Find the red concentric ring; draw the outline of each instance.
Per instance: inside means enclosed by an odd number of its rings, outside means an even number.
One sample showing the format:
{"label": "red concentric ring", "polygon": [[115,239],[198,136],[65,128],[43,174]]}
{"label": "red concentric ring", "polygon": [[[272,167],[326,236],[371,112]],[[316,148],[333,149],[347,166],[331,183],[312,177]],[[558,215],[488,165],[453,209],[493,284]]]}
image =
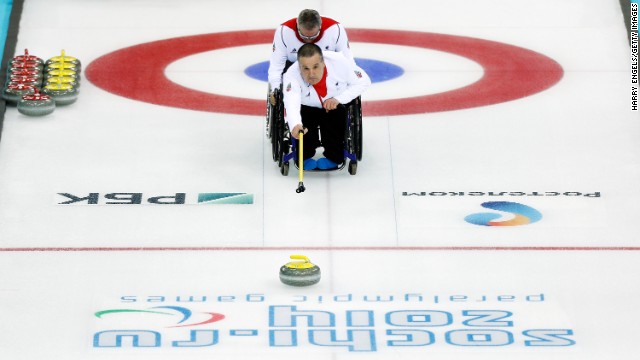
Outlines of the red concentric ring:
{"label": "red concentric ring", "polygon": [[[557,83],[563,77],[563,70],[556,61],[534,51],[502,43],[474,38],[430,33],[388,30],[350,29],[349,34],[351,42],[360,42],[410,46],[446,52],[467,58],[480,64],[484,70],[483,77],[470,85],[441,93],[398,99],[367,101],[363,102],[363,113],[368,116],[382,116],[424,113],[454,110],[490,105],[522,98],[545,90]],[[86,72],[87,79],[97,86],[111,93],[132,99],[155,104],[194,110],[245,115],[265,115],[265,101],[207,93],[182,86],[171,81],[163,73],[168,65],[184,57],[204,52],[227,48],[270,43],[273,38],[273,30],[251,30],[198,35],[161,40],[137,45],[118,50],[100,57],[88,65]]]}

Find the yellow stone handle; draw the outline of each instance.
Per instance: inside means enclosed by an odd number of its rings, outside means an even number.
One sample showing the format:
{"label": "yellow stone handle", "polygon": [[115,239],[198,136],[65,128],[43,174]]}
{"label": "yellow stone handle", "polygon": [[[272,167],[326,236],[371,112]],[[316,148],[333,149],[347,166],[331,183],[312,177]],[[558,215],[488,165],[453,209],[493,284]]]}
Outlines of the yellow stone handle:
{"label": "yellow stone handle", "polygon": [[285,266],[289,268],[296,269],[306,269],[315,267],[306,256],[302,255],[292,255],[291,254],[290,259],[295,260],[303,260],[301,261],[295,261],[287,263]]}
{"label": "yellow stone handle", "polygon": [[310,261],[307,256],[303,255],[292,255],[291,254],[290,259],[295,260],[303,260],[305,262],[310,262]]}

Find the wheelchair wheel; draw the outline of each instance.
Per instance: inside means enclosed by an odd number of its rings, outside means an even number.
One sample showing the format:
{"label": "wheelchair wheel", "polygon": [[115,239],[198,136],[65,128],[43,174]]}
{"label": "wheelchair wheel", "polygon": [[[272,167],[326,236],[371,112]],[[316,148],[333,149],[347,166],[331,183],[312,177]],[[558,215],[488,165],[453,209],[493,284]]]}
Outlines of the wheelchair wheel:
{"label": "wheelchair wheel", "polygon": [[271,139],[272,137],[271,125],[272,121],[273,107],[270,102],[270,93],[269,89],[267,93],[266,108],[266,126],[265,124],[266,135],[268,139]]}
{"label": "wheelchair wheel", "polygon": [[273,155],[274,161],[279,165],[277,166],[282,167],[283,157],[285,153],[284,147],[285,141],[284,133],[282,129],[283,125],[276,121],[274,124],[275,130],[274,128],[273,142],[272,146],[273,150]]}
{"label": "wheelchair wheel", "polygon": [[361,102],[361,98],[359,97],[355,99],[354,110],[353,119],[354,117],[354,136],[355,152],[357,160],[359,161],[362,159],[363,145],[363,136],[362,121]]}
{"label": "wheelchair wheel", "polygon": [[271,139],[272,151],[272,157],[274,161],[279,163],[280,159],[279,155],[280,151],[280,145],[279,145],[282,140],[281,139],[281,132],[279,129],[279,122],[275,118],[271,125],[271,129],[272,135]]}
{"label": "wheelchair wheel", "polygon": [[272,159],[280,165],[281,161],[280,148],[280,129],[284,121],[282,101],[282,98],[280,90],[275,90],[276,106],[272,105],[267,97],[268,117],[268,136],[271,140],[272,150]]}
{"label": "wheelchair wheel", "polygon": [[279,167],[282,167],[285,162],[284,159],[285,155],[289,154],[291,147],[291,143],[289,137],[289,132],[288,128],[284,123],[280,123],[278,127],[278,134],[277,132],[278,141],[276,145],[277,157],[277,163]]}
{"label": "wheelchair wheel", "polygon": [[354,155],[358,161],[362,159],[362,152],[363,146],[361,104],[360,96],[348,104],[347,113],[347,124],[345,136],[345,144],[347,152]]}
{"label": "wheelchair wheel", "polygon": [[279,120],[274,122],[274,126],[275,126],[273,138],[274,158],[281,170],[281,175],[287,176],[288,172],[289,165],[289,161],[285,160],[285,156],[290,153],[291,149],[291,143],[289,131],[288,127],[285,123],[283,117],[280,117]]}
{"label": "wheelchair wheel", "polygon": [[289,135],[289,131],[284,118],[284,107],[282,97],[281,87],[274,92],[276,101],[276,105],[271,105],[269,99],[267,99],[267,106],[268,136],[271,140],[272,158],[277,163],[281,173],[284,177],[288,175],[289,167],[289,160],[285,161],[285,157],[290,151],[291,143]]}

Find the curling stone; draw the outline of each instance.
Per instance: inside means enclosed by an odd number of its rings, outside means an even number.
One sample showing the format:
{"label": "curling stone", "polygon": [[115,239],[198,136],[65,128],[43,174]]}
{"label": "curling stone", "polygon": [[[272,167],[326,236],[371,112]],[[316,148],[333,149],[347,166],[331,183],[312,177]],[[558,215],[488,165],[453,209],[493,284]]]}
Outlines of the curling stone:
{"label": "curling stone", "polygon": [[9,69],[7,73],[7,77],[9,78],[13,76],[25,76],[32,77],[37,79],[41,79],[43,76],[41,72],[36,69],[22,68],[18,68],[14,69]]}
{"label": "curling stone", "polygon": [[302,260],[300,261],[295,261],[287,263],[281,267],[279,276],[281,281],[282,282],[287,285],[296,286],[307,286],[319,283],[321,276],[320,268],[316,265],[311,263],[307,257],[303,255],[292,255],[289,257],[293,260]]}
{"label": "curling stone", "polygon": [[69,70],[74,71],[79,74],[80,70],[77,66],[72,63],[66,62],[56,62],[54,63],[50,63],[44,67],[44,73],[48,73],[54,70]]}
{"label": "curling stone", "polygon": [[36,56],[29,54],[29,53],[28,49],[25,49],[25,53],[21,55],[14,56],[12,60],[10,61],[15,62],[33,62],[38,63],[42,65],[44,63],[42,59]]}
{"label": "curling stone", "polygon": [[10,71],[15,70],[25,69],[34,70],[40,72],[44,71],[43,70],[43,64],[35,62],[29,61],[10,61],[8,65],[8,68]]}
{"label": "curling stone", "polygon": [[3,90],[2,96],[7,102],[16,104],[24,95],[31,94],[35,92],[35,86],[31,85],[16,83],[12,83],[5,87],[4,92]]}
{"label": "curling stone", "polygon": [[46,79],[46,82],[42,86],[46,86],[50,84],[66,84],[70,85],[75,88],[79,88],[79,83],[75,77],[63,76],[54,76]]}
{"label": "curling stone", "polygon": [[64,48],[61,52],[60,55],[52,57],[45,62],[45,66],[48,66],[49,64],[58,63],[68,63],[72,64],[76,67],[78,72],[80,72],[81,67],[81,63],[80,62],[77,58],[70,56],[66,55]]}
{"label": "curling stone", "polygon": [[78,72],[71,70],[62,69],[60,70],[52,70],[44,74],[45,79],[58,76],[74,78],[76,82],[79,82],[80,78],[80,76]]}
{"label": "curling stone", "polygon": [[10,83],[17,84],[33,85],[35,87],[40,87],[42,84],[42,78],[40,77],[38,78],[25,75],[11,75],[8,80]]}
{"label": "curling stone", "polygon": [[72,103],[76,101],[78,96],[78,89],[68,84],[49,84],[44,87],[42,91],[43,93],[52,97],[57,105],[67,105]]}
{"label": "curling stone", "polygon": [[55,109],[55,103],[53,99],[49,96],[44,94],[40,94],[36,88],[35,93],[25,95],[18,101],[17,108],[19,112],[25,115],[34,116],[41,116],[46,115],[52,113]]}

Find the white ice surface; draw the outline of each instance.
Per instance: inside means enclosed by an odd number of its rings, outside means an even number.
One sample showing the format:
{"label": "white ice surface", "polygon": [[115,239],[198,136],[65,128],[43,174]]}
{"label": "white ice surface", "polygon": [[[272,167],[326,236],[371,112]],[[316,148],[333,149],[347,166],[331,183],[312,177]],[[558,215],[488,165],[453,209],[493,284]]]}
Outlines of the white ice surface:
{"label": "white ice surface", "polygon": [[[546,91],[506,103],[457,111],[397,116],[364,116],[364,155],[355,177],[343,172],[305,174],[306,193],[296,195],[297,176],[282,177],[272,160],[263,117],[200,112],[143,103],[110,94],[83,79],[79,101],[42,118],[29,118],[8,107],[0,144],[0,269],[0,357],[16,359],[268,359],[304,355],[305,359],[531,359],[633,359],[637,352],[634,334],[637,321],[639,227],[636,214],[640,212],[640,122],[630,108],[629,46],[617,1],[572,0],[519,3],[505,0],[465,1],[218,1],[131,1],[25,0],[17,47],[45,57],[64,49],[87,65],[102,55],[131,45],[176,37],[225,31],[270,29],[308,7],[344,22],[346,27],[431,32],[493,40],[533,50],[556,60],[565,71],[561,81]],[[364,101],[414,96],[419,82],[422,95],[458,88],[478,79],[483,69],[472,61],[445,53],[353,42],[355,56],[396,63],[408,72],[398,79],[373,85]],[[203,53],[172,63],[166,75],[176,82],[199,90],[262,99],[267,86],[242,74],[246,66],[268,59],[269,44]],[[298,346],[274,347],[269,344],[269,307],[279,305],[335,313],[339,340],[346,340],[346,311],[371,311],[375,323],[362,329],[375,333],[376,351],[358,351],[310,344],[308,327],[300,320]],[[59,193],[143,193],[145,198],[180,193],[192,195],[204,192],[247,192],[255,197],[252,205],[59,205]],[[445,333],[479,328],[463,324],[465,310],[510,311],[512,326],[478,327],[513,333],[512,345],[464,347],[445,343]],[[479,204],[499,200],[529,204],[543,214],[543,220],[529,226],[476,227],[462,220],[469,214],[486,211]],[[197,314],[216,311],[227,318],[208,326],[174,329],[175,319],[123,313],[96,318],[94,312],[111,309],[147,310],[156,306],[185,306]],[[299,250],[321,267],[324,276],[318,285],[303,289],[287,287],[278,281],[278,268]],[[117,329],[154,330],[163,336],[161,348],[98,347],[93,342],[97,333]],[[396,311],[430,311],[452,313],[452,324],[438,327],[390,325],[385,315]],[[530,329],[572,329],[572,346],[544,347],[524,346]],[[186,349],[171,348],[171,341],[189,340],[189,329],[218,329],[220,342],[214,346]],[[433,345],[417,347],[390,346],[389,341],[401,341],[407,330],[435,336]],[[578,193],[601,196],[470,196],[469,192]],[[465,196],[404,196],[408,193],[463,192]],[[231,330],[256,330],[256,336],[231,336]],[[119,251],[115,248],[156,248],[144,251]],[[527,296],[542,295],[545,301],[527,301]],[[179,302],[190,295],[205,302]],[[196,252],[169,248],[204,248]]]}

